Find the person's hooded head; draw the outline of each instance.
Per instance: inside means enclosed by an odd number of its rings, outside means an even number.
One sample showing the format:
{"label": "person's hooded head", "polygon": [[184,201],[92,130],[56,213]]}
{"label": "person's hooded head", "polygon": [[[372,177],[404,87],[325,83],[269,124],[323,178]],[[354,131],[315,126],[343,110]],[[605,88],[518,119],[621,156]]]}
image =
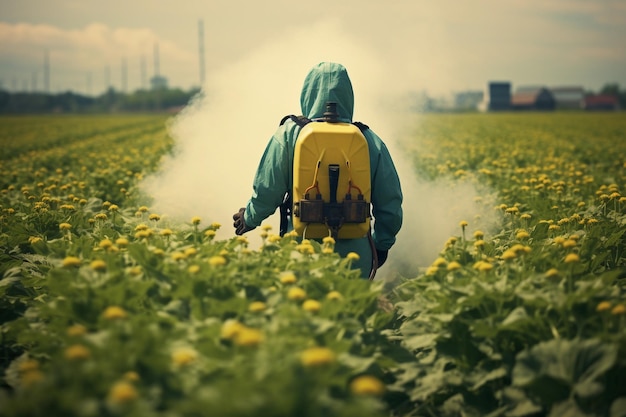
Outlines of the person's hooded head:
{"label": "person's hooded head", "polygon": [[351,82],[346,69],[343,65],[337,63],[327,62],[322,62],[313,67],[306,76],[302,90],[300,99],[302,114],[309,119],[321,118],[326,110],[326,102],[336,102],[339,121],[352,122],[354,106],[354,96]]}

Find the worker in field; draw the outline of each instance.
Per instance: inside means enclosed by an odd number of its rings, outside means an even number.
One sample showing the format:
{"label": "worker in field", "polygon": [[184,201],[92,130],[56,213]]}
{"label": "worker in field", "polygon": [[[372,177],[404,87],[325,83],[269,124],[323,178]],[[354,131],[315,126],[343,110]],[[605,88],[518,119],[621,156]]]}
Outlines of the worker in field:
{"label": "worker in field", "polygon": [[303,239],[322,239],[329,235],[334,239],[336,252],[343,257],[352,252],[360,256],[352,265],[361,270],[361,277],[373,279],[377,269],[384,264],[402,224],[402,193],[399,178],[389,151],[381,139],[366,125],[352,121],[354,104],[352,84],[347,72],[341,64],[322,62],[311,69],[305,79],[300,98],[302,116],[286,116],[269,141],[254,177],[252,198],[233,217],[236,235],[241,235],[257,227],[280,207],[281,217],[281,235],[288,231],[294,231]]}

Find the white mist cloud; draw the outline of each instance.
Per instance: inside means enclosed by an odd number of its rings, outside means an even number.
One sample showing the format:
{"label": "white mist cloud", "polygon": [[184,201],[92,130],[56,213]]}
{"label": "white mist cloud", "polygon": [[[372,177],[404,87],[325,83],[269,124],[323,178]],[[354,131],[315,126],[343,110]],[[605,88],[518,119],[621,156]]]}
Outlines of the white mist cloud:
{"label": "white mist cloud", "polygon": [[[405,223],[397,244],[391,251],[389,264],[410,262],[409,273],[417,273],[418,268],[431,262],[460,221],[476,214],[475,191],[464,186],[452,187],[418,182],[409,160],[405,161],[399,145],[406,138],[409,125],[416,122],[415,114],[408,116],[401,98],[409,83],[395,66],[386,62],[345,33],[336,22],[331,20],[318,23],[298,31],[283,35],[277,40],[258,49],[246,58],[211,75],[204,89],[204,94],[177,116],[169,129],[176,142],[176,153],[165,161],[159,173],[145,180],[143,190],[155,200],[150,209],[173,222],[188,222],[191,217],[200,216],[205,224],[216,222],[223,224],[217,238],[233,237],[232,215],[248,201],[252,191],[251,184],[263,150],[285,114],[300,114],[299,98],[304,77],[312,66],[322,61],[336,61],[346,66],[355,90],[355,119],[367,123],[387,144],[398,168],[405,196]],[[266,220],[278,233],[278,212]],[[324,48],[304,47],[311,39],[320,39]],[[253,247],[257,247],[258,230],[248,234]],[[382,276],[394,269],[390,266],[378,272]]]}

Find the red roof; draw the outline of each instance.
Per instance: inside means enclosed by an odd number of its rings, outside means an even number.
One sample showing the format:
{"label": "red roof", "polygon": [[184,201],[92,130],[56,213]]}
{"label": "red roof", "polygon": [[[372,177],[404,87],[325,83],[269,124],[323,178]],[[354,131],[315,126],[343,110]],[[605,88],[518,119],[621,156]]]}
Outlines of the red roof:
{"label": "red roof", "polygon": [[618,101],[617,97],[611,95],[603,94],[601,95],[597,95],[589,96],[585,97],[585,103],[587,106],[592,105],[613,105],[618,106]]}

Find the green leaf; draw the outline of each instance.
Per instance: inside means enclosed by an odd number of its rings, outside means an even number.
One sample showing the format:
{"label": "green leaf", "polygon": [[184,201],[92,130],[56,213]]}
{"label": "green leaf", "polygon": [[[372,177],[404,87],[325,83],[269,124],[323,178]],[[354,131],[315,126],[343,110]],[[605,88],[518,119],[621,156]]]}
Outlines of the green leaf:
{"label": "green leaf", "polygon": [[626,397],[620,397],[613,401],[611,405],[610,412],[610,417],[626,417]]}
{"label": "green leaf", "polygon": [[541,343],[528,350],[517,355],[516,362],[512,373],[513,385],[522,387],[535,397],[540,398],[545,406],[564,400],[573,393],[582,398],[594,397],[603,392],[604,388],[599,379],[603,375],[616,364],[617,350],[616,345],[606,344],[596,339],[581,340],[577,339],[572,341],[564,340],[553,340]]}
{"label": "green leaf", "polygon": [[595,417],[597,414],[589,414],[581,410],[577,404],[574,399],[571,398],[559,403],[552,407],[547,417]]}
{"label": "green leaf", "polygon": [[505,326],[509,325],[516,322],[520,320],[527,319],[528,315],[524,307],[520,306],[511,311],[511,313],[503,320],[502,325]]}

